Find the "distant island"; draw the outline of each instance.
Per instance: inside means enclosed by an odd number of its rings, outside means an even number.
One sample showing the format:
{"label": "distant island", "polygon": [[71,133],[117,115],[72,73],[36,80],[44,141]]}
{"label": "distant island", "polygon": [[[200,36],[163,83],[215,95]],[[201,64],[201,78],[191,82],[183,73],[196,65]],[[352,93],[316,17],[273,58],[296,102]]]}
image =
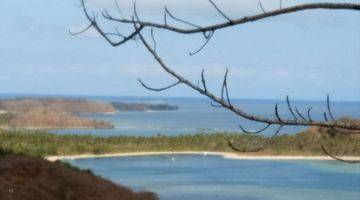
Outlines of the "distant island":
{"label": "distant island", "polygon": [[177,110],[178,106],[171,105],[163,103],[158,104],[138,103],[110,102],[112,103],[104,102],[90,101],[82,99],[49,98],[48,98],[17,98],[13,99],[6,99],[0,100],[0,128],[7,129],[80,129],[84,128],[93,129],[109,129],[114,127],[111,123],[107,122],[80,117],[78,114],[85,113],[101,113],[105,114],[110,113],[114,113],[120,111],[149,111],[154,110],[158,111],[173,110]]}
{"label": "distant island", "polygon": [[0,127],[7,129],[47,129],[70,128],[113,128],[113,125],[108,122],[101,121],[79,117],[75,114],[84,113],[112,113],[117,112],[115,108],[108,104],[100,102],[89,101],[81,99],[71,99],[49,98],[22,98],[20,99],[10,99],[0,100]]}
{"label": "distant island", "polygon": [[120,111],[142,111],[140,112],[149,111],[159,111],[178,110],[179,108],[179,107],[174,105],[170,105],[165,103],[156,104],[142,103],[133,103],[115,102],[111,102],[110,104],[116,109]]}

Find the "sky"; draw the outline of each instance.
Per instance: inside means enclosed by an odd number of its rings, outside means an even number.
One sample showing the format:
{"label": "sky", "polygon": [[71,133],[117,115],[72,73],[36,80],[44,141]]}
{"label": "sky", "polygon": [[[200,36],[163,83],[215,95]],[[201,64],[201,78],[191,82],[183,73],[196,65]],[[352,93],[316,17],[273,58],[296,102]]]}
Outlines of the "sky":
{"label": "sky", "polygon": [[[182,35],[161,30],[155,30],[158,53],[169,66],[194,82],[200,81],[200,73],[204,68],[209,89],[219,94],[223,75],[226,68],[230,68],[229,79],[230,96],[234,98],[280,99],[289,94],[293,99],[312,100],[324,100],[328,94],[335,100],[360,101],[360,11],[343,11],[313,10],[275,17],[235,27],[217,31],[205,49],[194,56],[189,56],[189,52],[197,49],[203,42],[201,35]],[[0,38],[0,94],[21,94],[141,96],[188,97],[200,97],[199,94],[184,86],[180,86],[159,93],[146,90],[137,83],[138,77],[154,87],[161,87],[171,83],[175,80],[164,72],[145,49],[139,41],[132,41],[118,47],[112,47],[93,30],[77,36],[71,36],[68,31],[79,31],[87,26],[87,22],[79,5],[79,0],[0,0],[1,19]],[[206,0],[138,0],[137,5],[140,19],[158,21],[162,19],[162,8],[166,5],[175,14],[202,25],[221,22],[224,20]],[[236,18],[262,13],[257,1],[249,0],[213,0],[229,17]],[[88,0],[87,4],[94,13],[107,8],[114,16],[119,16],[113,0]],[[131,16],[132,0],[118,0],[124,16]],[[111,31],[116,27],[124,33],[130,30],[129,27],[100,21],[103,27]],[[266,11],[279,8],[279,0],[263,0],[262,4]],[[320,1],[284,0],[283,7],[299,4]],[[346,2],[360,3],[360,0],[350,0]],[[345,2],[330,0],[328,2]]]}

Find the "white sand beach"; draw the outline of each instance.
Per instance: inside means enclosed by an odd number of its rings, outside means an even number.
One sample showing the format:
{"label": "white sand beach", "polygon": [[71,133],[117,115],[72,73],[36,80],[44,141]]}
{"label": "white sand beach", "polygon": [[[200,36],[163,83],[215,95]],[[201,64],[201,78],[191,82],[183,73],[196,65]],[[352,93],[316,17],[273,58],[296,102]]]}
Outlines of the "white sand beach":
{"label": "white sand beach", "polygon": [[[44,158],[50,161],[54,161],[68,159],[77,159],[92,158],[115,157],[139,156],[167,155],[201,155],[205,156],[210,155],[215,155],[222,156],[227,159],[253,160],[335,160],[328,156],[298,156],[288,155],[290,156],[284,155],[247,155],[228,152],[218,152],[196,151],[181,151],[173,152],[167,151],[165,152],[138,152],[120,153],[100,154],[94,155],[96,154],[69,155],[59,156],[48,156]],[[360,157],[350,156],[343,156],[342,159],[355,160],[360,160]]]}

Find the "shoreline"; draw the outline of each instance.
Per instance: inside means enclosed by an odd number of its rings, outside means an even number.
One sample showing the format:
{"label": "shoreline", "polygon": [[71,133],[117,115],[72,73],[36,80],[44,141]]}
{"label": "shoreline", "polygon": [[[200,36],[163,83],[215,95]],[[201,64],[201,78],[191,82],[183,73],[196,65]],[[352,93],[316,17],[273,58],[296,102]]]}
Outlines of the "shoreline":
{"label": "shoreline", "polygon": [[18,131],[16,130],[25,131],[48,131],[65,130],[70,130],[74,129],[83,130],[95,130],[110,129],[114,129],[114,127],[110,128],[105,128],[87,127],[16,127],[0,126],[0,130],[1,129],[8,131]]}
{"label": "shoreline", "polygon": [[[76,159],[97,158],[118,157],[122,157],[145,156],[168,155],[186,155],[221,156],[226,159],[247,160],[335,160],[328,156],[308,156],[286,155],[252,155],[240,154],[228,152],[222,152],[200,151],[160,151],[158,152],[135,152],[123,153],[119,153],[97,154],[99,155],[91,154],[72,155],[54,156],[46,156],[45,159],[52,162],[67,159],[71,160]],[[343,156],[339,158],[345,159],[354,160],[360,160],[360,156]]]}

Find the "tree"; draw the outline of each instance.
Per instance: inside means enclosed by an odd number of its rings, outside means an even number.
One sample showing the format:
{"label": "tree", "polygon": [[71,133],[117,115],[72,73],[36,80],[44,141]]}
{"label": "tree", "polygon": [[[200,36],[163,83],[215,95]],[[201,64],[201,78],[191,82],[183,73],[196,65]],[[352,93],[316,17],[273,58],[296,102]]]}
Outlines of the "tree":
{"label": "tree", "polygon": [[[227,79],[229,70],[225,70],[221,88],[221,95],[217,96],[207,88],[205,76],[205,70],[202,70],[201,77],[201,82],[194,83],[177,72],[172,69],[161,57],[156,50],[156,41],[154,35],[154,29],[175,32],[181,34],[203,34],[204,42],[198,50],[189,53],[194,55],[206,47],[216,31],[264,19],[301,11],[318,9],[360,11],[360,4],[350,3],[314,3],[304,4],[288,7],[283,7],[283,1],[279,0],[279,8],[271,11],[266,11],[260,2],[258,3],[263,13],[236,19],[229,18],[212,0],[208,1],[214,9],[224,20],[224,22],[205,26],[200,26],[175,16],[168,8],[164,7],[163,19],[163,23],[156,23],[139,19],[136,3],[133,4],[133,15],[130,19],[124,18],[116,18],[106,10],[101,12],[101,17],[109,22],[115,22],[121,24],[126,24],[132,27],[131,33],[127,35],[123,35],[116,28],[114,32],[106,32],[99,24],[96,14],[90,14],[84,1],[85,0],[81,0],[81,5],[89,24],[85,29],[79,32],[69,34],[76,35],[82,33],[93,27],[110,45],[116,47],[132,40],[140,40],[145,49],[150,53],[164,71],[175,78],[176,82],[161,88],[154,88],[146,84],[140,79],[138,79],[139,83],[148,90],[157,91],[167,90],[178,85],[182,84],[187,86],[212,100],[212,106],[224,108],[243,118],[264,124],[264,128],[254,132],[248,131],[240,125],[239,128],[245,133],[257,134],[262,132],[271,126],[278,126],[273,135],[269,140],[277,135],[284,126],[313,126],[329,128],[337,134],[351,135],[354,134],[360,134],[360,126],[359,124],[340,121],[336,120],[332,113],[329,95],[327,98],[326,104],[327,109],[323,114],[324,120],[320,121],[314,120],[311,116],[311,106],[306,113],[301,113],[297,107],[292,106],[288,96],[286,98],[287,108],[292,117],[287,119],[282,118],[279,114],[277,103],[274,107],[275,118],[268,118],[251,114],[232,104],[229,92]],[[326,154],[338,160],[349,162],[357,162],[355,161],[347,161],[333,155],[328,152],[322,143],[321,147]],[[153,44],[148,43],[148,38],[144,36],[145,29],[150,29],[150,39]],[[235,151],[243,151],[236,147],[231,140],[229,144]],[[259,147],[248,151],[256,151],[261,150],[264,146]],[[115,1],[118,10],[121,14],[119,4]],[[178,23],[172,26],[168,20]],[[180,24],[187,26],[189,28],[183,28]]]}

